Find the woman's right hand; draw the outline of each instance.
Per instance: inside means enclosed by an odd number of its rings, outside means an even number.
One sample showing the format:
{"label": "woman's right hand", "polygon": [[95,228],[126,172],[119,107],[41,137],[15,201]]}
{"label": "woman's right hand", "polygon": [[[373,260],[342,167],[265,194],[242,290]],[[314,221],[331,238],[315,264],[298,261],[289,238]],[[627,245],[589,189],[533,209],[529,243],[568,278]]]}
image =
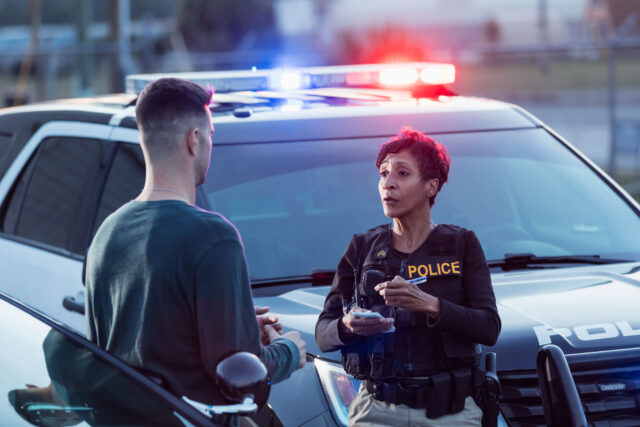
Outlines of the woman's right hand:
{"label": "woman's right hand", "polygon": [[349,313],[341,318],[341,321],[345,328],[345,329],[354,334],[365,336],[379,334],[388,330],[394,325],[394,318],[368,318],[356,317],[352,314],[354,311],[367,312],[371,310],[366,310],[355,306]]}

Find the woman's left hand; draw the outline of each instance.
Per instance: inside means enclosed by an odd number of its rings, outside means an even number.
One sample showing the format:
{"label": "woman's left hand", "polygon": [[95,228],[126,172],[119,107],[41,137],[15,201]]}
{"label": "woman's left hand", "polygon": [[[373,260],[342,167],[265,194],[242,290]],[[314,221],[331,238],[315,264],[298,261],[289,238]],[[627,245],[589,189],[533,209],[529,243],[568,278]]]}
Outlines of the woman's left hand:
{"label": "woman's left hand", "polygon": [[374,289],[384,298],[387,305],[404,309],[410,311],[418,311],[427,312],[435,317],[439,317],[440,307],[439,299],[429,294],[424,292],[416,285],[411,283],[399,276],[395,276],[392,281],[383,282],[377,285]]}

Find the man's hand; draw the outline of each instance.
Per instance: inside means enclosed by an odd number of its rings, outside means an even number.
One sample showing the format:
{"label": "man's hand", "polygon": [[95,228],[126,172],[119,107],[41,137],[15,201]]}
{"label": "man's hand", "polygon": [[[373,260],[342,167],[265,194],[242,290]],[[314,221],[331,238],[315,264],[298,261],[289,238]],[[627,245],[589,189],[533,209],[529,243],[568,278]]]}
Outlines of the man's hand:
{"label": "man's hand", "polygon": [[363,318],[355,317],[352,313],[355,311],[363,312],[368,311],[355,306],[349,313],[341,318],[341,321],[347,330],[354,334],[366,336],[382,333],[388,330],[394,325],[394,318]]}
{"label": "man's hand", "polygon": [[265,326],[270,325],[274,330],[280,334],[282,330],[282,325],[278,323],[278,318],[275,316],[262,316],[269,311],[270,307],[262,307],[256,306],[254,307],[258,324],[260,331],[260,336],[262,345],[268,345],[271,341],[268,334],[265,330]]}
{"label": "man's hand", "polygon": [[411,283],[399,276],[395,276],[393,280],[381,283],[374,288],[384,298],[387,305],[404,309],[410,311],[420,311],[429,313],[433,317],[439,317],[440,311],[440,303],[439,299],[429,294],[422,291],[418,286]]}
{"label": "man's hand", "polygon": [[299,364],[298,368],[302,368],[306,362],[306,343],[302,340],[299,332],[295,331],[291,331],[284,334],[280,334],[280,332],[276,331],[273,327],[269,325],[265,325],[265,330],[269,337],[269,343],[278,338],[286,338],[294,342],[298,348],[300,364]]}

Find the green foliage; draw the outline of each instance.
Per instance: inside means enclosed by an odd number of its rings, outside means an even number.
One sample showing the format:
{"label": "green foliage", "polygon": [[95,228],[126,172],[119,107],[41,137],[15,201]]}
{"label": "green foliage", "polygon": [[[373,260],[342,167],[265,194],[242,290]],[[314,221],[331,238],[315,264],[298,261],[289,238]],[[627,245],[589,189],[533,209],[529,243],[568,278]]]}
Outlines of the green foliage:
{"label": "green foliage", "polygon": [[182,0],[179,7],[178,16],[178,26],[184,38],[188,49],[194,51],[217,51],[234,49],[243,38],[251,31],[262,33],[272,31],[275,24],[272,0]]}

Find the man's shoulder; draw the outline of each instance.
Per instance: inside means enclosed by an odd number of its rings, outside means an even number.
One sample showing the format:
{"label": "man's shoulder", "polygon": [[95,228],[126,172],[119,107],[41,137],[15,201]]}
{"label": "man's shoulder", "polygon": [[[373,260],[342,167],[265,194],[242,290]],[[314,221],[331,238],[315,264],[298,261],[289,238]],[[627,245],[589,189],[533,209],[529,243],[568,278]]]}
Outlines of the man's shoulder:
{"label": "man's shoulder", "polygon": [[106,234],[110,234],[113,230],[121,226],[120,223],[126,223],[132,212],[136,207],[134,201],[129,201],[117,209],[107,216],[97,229],[93,240],[102,240],[99,236]]}
{"label": "man's shoulder", "polygon": [[218,240],[236,240],[240,241],[240,236],[236,227],[225,217],[220,213],[209,211],[193,206],[191,208],[189,218],[185,218],[193,232],[206,232],[208,236],[215,235]]}
{"label": "man's shoulder", "polygon": [[155,235],[162,230],[161,237],[168,239],[188,240],[195,247],[199,241],[208,246],[218,241],[241,241],[237,230],[230,221],[221,214],[204,210],[198,207],[175,201],[149,202],[141,202],[131,201],[122,206],[107,217],[96,233],[96,237],[100,236],[99,240],[112,241],[114,236]]}

